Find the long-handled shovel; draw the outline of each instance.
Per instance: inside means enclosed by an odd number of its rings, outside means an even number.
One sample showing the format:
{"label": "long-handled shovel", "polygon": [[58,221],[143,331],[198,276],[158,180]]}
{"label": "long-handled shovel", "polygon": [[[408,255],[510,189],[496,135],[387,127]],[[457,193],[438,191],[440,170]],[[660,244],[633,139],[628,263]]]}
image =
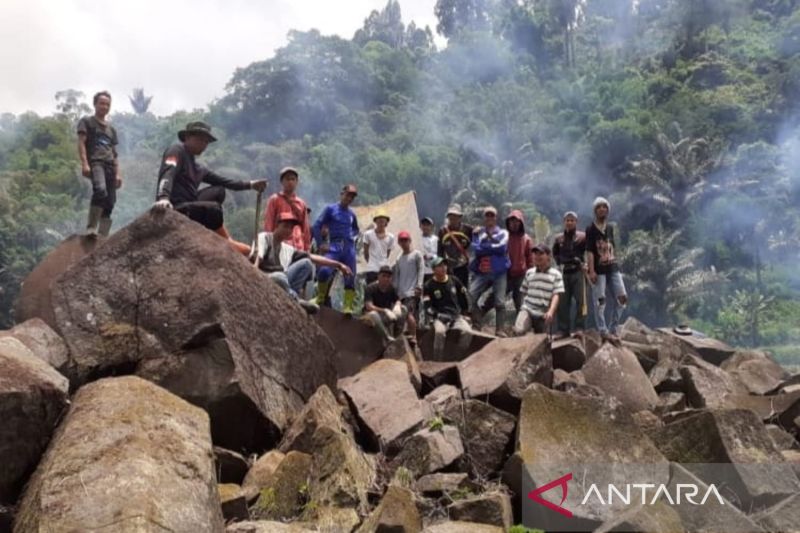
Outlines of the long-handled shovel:
{"label": "long-handled shovel", "polygon": [[254,261],[257,254],[258,243],[259,225],[261,219],[260,215],[263,191],[258,191],[256,199],[256,206],[254,219],[253,236],[251,244],[251,248],[250,252],[248,256],[249,260]]}

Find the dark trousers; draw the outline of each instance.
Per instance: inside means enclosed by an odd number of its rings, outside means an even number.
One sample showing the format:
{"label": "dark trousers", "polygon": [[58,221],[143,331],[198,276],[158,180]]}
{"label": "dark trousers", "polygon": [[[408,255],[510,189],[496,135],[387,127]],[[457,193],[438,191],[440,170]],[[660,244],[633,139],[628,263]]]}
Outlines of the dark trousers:
{"label": "dark trousers", "polygon": [[469,265],[465,265],[460,267],[451,269],[451,274],[460,280],[466,289],[469,287]]}
{"label": "dark trousers", "polygon": [[565,272],[563,276],[565,291],[561,296],[558,309],[558,328],[560,332],[567,334],[571,333],[571,306],[573,301],[576,303],[575,330],[582,330],[585,328],[586,312],[586,294],[587,290],[585,276],[582,270],[578,270],[573,272]]}
{"label": "dark trousers", "polygon": [[[511,294],[516,313],[519,313],[523,300],[523,295],[521,290],[525,275],[524,274],[520,276],[507,275],[507,283],[506,294]],[[481,307],[482,312],[486,313],[495,306],[494,294],[490,294],[486,299],[484,303]]]}
{"label": "dark trousers", "polygon": [[91,198],[91,205],[103,209],[102,217],[107,218],[111,216],[116,200],[116,170],[113,162],[93,162],[91,165],[91,177],[93,194]]}
{"label": "dark trousers", "polygon": [[213,231],[217,230],[223,226],[223,218],[222,205],[226,196],[226,192],[224,188],[219,186],[211,186],[203,189],[198,192],[197,201],[183,203],[175,206],[176,211],[180,212],[192,220],[200,224]]}

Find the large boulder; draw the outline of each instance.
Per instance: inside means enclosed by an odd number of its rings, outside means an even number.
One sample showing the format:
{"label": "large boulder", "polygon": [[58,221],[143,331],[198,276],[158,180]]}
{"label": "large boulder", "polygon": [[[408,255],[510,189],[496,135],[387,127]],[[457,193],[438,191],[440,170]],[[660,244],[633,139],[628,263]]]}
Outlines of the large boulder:
{"label": "large boulder", "polygon": [[282,452],[286,453],[292,450],[299,451],[310,454],[314,453],[313,444],[314,433],[321,427],[327,427],[344,434],[352,437],[352,430],[344,419],[345,407],[339,403],[329,388],[323,385],[315,392],[284,434],[279,447]]}
{"label": "large boulder", "polygon": [[716,339],[711,338],[697,332],[687,335],[676,333],[674,329],[670,328],[660,328],[659,331],[679,341],[686,353],[693,354],[714,365],[720,366],[727,359],[734,355],[736,349]]}
{"label": "large boulder", "polygon": [[62,371],[68,360],[68,353],[66,345],[63,340],[49,325],[39,318],[32,318],[15,326],[9,331],[0,331],[0,338],[7,337],[12,337],[17,339],[21,342],[36,356],[46,362],[55,369]]}
{"label": "large boulder", "polygon": [[418,477],[439,471],[453,464],[463,456],[464,449],[458,429],[450,425],[443,425],[442,427],[421,429],[405,442],[402,449],[393,462],[394,465],[404,467]]}
{"label": "large boulder", "polygon": [[422,529],[422,519],[415,503],[414,493],[410,490],[398,486],[389,486],[380,503],[357,531],[357,533],[419,533]]}
{"label": "large boulder", "polygon": [[37,357],[17,339],[10,337],[0,338],[0,427],[0,503],[14,503],[24,483],[36,467],[49,442],[61,415],[68,402],[68,381],[49,365]]}
{"label": "large boulder", "polygon": [[627,532],[672,533],[676,533],[684,531],[680,516],[676,511],[662,501],[654,505],[638,503],[625,510],[600,526],[594,533]]}
{"label": "large boulder", "polygon": [[18,297],[15,303],[14,317],[18,324],[33,318],[40,318],[53,328],[57,329],[53,305],[51,299],[54,292],[53,288],[55,280],[73,265],[89,254],[105,241],[105,237],[89,238],[79,235],[71,235],[49,253],[28,275],[22,283]]}
{"label": "large boulder", "polygon": [[215,446],[213,450],[215,458],[215,467],[218,483],[225,484],[234,484],[241,485],[251,466],[247,459],[240,454],[236,452]]}
{"label": "large boulder", "polygon": [[582,368],[587,359],[583,340],[579,338],[567,337],[553,342],[551,348],[554,369],[560,369],[566,372],[571,372],[579,370]]}
{"label": "large boulder", "polygon": [[724,488],[723,497],[739,502],[746,508],[770,505],[800,490],[800,481],[791,469],[785,467],[783,458],[761,421],[751,410],[710,410],[696,413],[655,429],[651,433],[653,440],[665,456],[672,461],[680,463],[704,481]]}
{"label": "large boulder", "polygon": [[420,427],[425,418],[426,411],[423,407],[424,403],[417,397],[417,393],[411,382],[406,363],[385,359],[377,361],[354,376],[339,381],[339,388],[344,392],[366,435],[372,446],[382,449],[397,450],[404,439]]}
{"label": "large boulder", "polygon": [[718,367],[698,357],[688,354],[681,362],[679,369],[687,399],[690,406],[697,408],[706,408],[717,409],[731,407],[732,398],[738,395],[747,395],[747,388],[737,379]]}
{"label": "large boulder", "polygon": [[781,532],[798,531],[800,528],[800,494],[795,494],[771,507],[760,512],[752,517],[754,521],[760,525],[765,531],[776,532]]}
{"label": "large boulder", "polygon": [[423,393],[429,392],[443,385],[459,386],[457,364],[457,362],[446,362],[426,361],[422,360],[419,364],[423,387],[422,389]]}
{"label": "large boulder", "polygon": [[513,524],[513,511],[509,495],[498,490],[455,502],[448,507],[448,515],[455,520],[486,524],[501,527],[506,532]]}
{"label": "large boulder", "polygon": [[533,383],[541,383],[548,387],[552,385],[553,372],[552,357],[546,335],[528,335],[520,337],[497,339],[459,364],[458,368],[462,389],[466,398],[487,399],[492,404],[513,414],[518,411],[520,400],[526,388]]}
{"label": "large boulder", "polygon": [[290,451],[282,460],[269,480],[266,486],[261,489],[258,499],[253,507],[254,518],[279,520],[290,519],[300,515],[306,500],[312,460],[311,456],[302,452]]}
{"label": "large boulder", "polygon": [[766,394],[780,385],[791,375],[767,353],[755,351],[743,351],[736,353],[722,363],[721,368],[739,380],[752,394]]}
{"label": "large boulder", "polygon": [[516,425],[515,417],[486,403],[476,400],[465,400],[449,404],[444,413],[444,417],[456,424],[459,430],[465,451],[464,456],[461,461],[461,470],[469,472],[479,478],[489,478],[501,470],[508,453]]}
{"label": "large boulder", "polygon": [[277,450],[271,450],[257,459],[253,465],[247,472],[242,483],[242,488],[248,501],[254,501],[259,495],[262,490],[271,484],[278,467],[285,458],[285,454]]}
{"label": "large boulder", "polygon": [[271,448],[288,422],[321,384],[335,385],[336,373],[333,347],[326,335],[286,293],[230,248],[220,237],[178,213],[144,214],[54,280],[50,301],[57,331],[66,339],[70,354],[67,373],[73,385],[113,373],[134,373],[162,386],[210,412],[214,442],[229,449],[259,451]]}
{"label": "large boulder", "polygon": [[355,320],[331,308],[322,307],[318,313],[314,315],[314,319],[332,342],[336,350],[336,365],[338,376],[341,378],[354,375],[367,366],[380,358],[385,348],[385,340],[378,330],[361,320]]}
{"label": "large boulder", "polygon": [[633,352],[624,347],[617,347],[610,343],[606,343],[586,364],[582,370],[586,383],[598,387],[607,395],[616,399],[632,412],[654,408],[658,403],[658,396],[648,377]]}
{"label": "large boulder", "polygon": [[15,529],[17,533],[52,531],[139,531],[164,530],[179,532],[221,532],[223,524],[216,480],[208,417],[206,413],[153,384],[135,377],[124,377],[97,381],[80,389],[73,399],[73,405],[62,423],[27,488],[20,505]]}
{"label": "large boulder", "polygon": [[447,521],[430,525],[423,530],[423,533],[504,533],[506,530],[501,527],[481,523],[458,521]]}
{"label": "large boulder", "polygon": [[[469,345],[463,350],[459,348],[459,339],[460,333],[453,329],[447,331],[446,338],[445,347],[441,356],[438,361],[451,362],[456,362],[461,361],[480,350],[488,344],[497,338],[493,335],[477,331],[473,331]],[[423,360],[428,361],[432,361],[437,360],[434,356],[433,349],[434,332],[432,327],[421,333],[418,344]]]}
{"label": "large boulder", "polygon": [[[606,480],[617,483],[622,479],[658,484],[666,483],[669,478],[669,463],[654,444],[636,425],[626,410],[613,407],[601,398],[584,397],[551,390],[538,384],[530,386],[523,398],[517,433],[517,451],[507,466],[504,478],[518,497],[522,498],[532,490],[541,488],[571,473],[578,479]],[[580,505],[590,488],[584,483],[571,484],[563,506],[574,513],[574,522],[565,522],[562,516],[542,506],[531,503],[523,506],[524,523],[546,530],[577,526],[592,530],[621,511],[619,505],[595,505],[590,501],[585,505]],[[546,499],[558,502],[560,498],[556,487],[553,494],[542,495]]]}

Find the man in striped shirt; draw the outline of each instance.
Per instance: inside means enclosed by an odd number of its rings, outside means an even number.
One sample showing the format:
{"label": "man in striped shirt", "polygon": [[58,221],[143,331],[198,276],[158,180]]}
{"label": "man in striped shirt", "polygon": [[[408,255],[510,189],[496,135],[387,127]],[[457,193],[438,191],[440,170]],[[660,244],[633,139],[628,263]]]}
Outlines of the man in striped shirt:
{"label": "man in striped shirt", "polygon": [[544,333],[548,331],[557,312],[560,295],[565,292],[562,273],[551,265],[551,252],[549,247],[544,244],[538,244],[533,248],[534,260],[534,267],[526,271],[522,286],[523,303],[514,326],[515,335],[523,335],[533,329],[534,333]]}

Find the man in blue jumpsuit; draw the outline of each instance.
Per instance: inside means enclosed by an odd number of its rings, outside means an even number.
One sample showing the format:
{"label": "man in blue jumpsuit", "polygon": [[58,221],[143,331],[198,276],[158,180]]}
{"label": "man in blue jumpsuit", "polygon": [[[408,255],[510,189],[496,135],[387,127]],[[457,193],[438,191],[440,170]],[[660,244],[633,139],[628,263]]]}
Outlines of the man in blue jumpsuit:
{"label": "man in blue jumpsuit", "polygon": [[[342,312],[352,315],[355,297],[356,254],[355,242],[359,233],[359,229],[356,215],[349,207],[357,195],[357,189],[355,185],[345,185],[340,194],[340,203],[327,205],[314,224],[312,230],[313,236],[317,244],[327,257],[345,264],[350,268],[353,274],[344,277],[345,287]],[[334,271],[331,267],[321,267],[318,274],[317,304],[325,305]],[[327,251],[323,246],[322,227],[328,228],[329,245]]]}

